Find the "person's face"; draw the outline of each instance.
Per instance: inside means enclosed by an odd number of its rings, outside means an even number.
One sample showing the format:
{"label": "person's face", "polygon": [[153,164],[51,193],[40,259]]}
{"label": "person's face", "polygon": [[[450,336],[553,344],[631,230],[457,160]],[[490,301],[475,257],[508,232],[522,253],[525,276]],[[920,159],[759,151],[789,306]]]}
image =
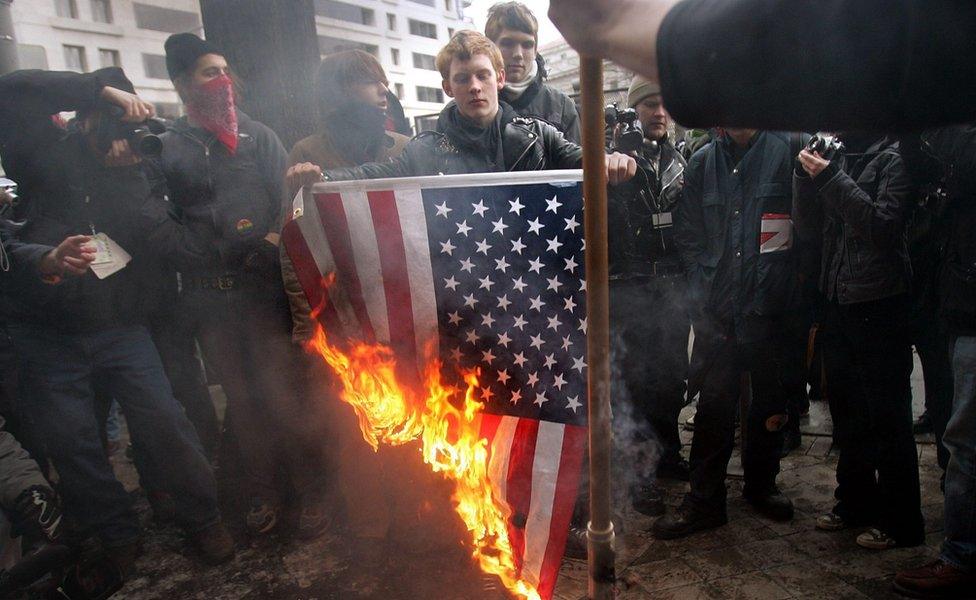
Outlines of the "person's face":
{"label": "person's face", "polygon": [[505,28],[501,32],[495,42],[502,54],[507,80],[513,83],[522,83],[527,76],[532,64],[536,59],[537,50],[534,36],[524,32]]}
{"label": "person's face", "polygon": [[223,75],[230,75],[230,69],[225,58],[217,54],[205,54],[197,59],[196,63],[191,73],[182,81],[174,82],[177,90],[183,98],[187,98],[187,93],[189,90],[185,87],[193,88],[204,84]]}
{"label": "person's face", "polygon": [[498,110],[498,93],[503,88],[505,80],[505,71],[496,73],[489,56],[485,54],[476,54],[468,60],[461,60],[455,57],[451,63],[448,80],[442,81],[442,86],[446,94],[455,100],[461,114],[480,126],[485,127],[495,118]]}
{"label": "person's face", "polygon": [[365,80],[349,85],[348,93],[351,99],[366,104],[375,106],[386,112],[388,106],[387,87],[383,82],[371,80]]}
{"label": "person's face", "polygon": [[649,140],[660,140],[666,135],[670,121],[670,117],[663,106],[661,94],[654,94],[645,98],[638,103],[635,108],[644,133],[644,137]]}

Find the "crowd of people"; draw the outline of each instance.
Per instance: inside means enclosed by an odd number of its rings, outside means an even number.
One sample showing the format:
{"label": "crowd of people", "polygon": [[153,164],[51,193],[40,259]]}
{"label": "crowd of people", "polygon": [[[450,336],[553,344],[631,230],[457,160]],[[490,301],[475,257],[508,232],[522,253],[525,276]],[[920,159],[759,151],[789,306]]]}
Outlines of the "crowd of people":
{"label": "crowd of people", "polygon": [[[280,232],[298,189],[324,180],[580,168],[580,121],[572,99],[546,84],[536,17],[519,2],[502,2],[490,10],[484,34],[460,30],[435,59],[449,102],[433,130],[408,138],[382,66],[372,55],[353,49],[324,57],[315,78],[320,127],[287,152],[273,131],[239,111],[240,87],[220,48],[192,34],[175,34],[165,42],[167,69],[187,114],[166,126],[158,153],[138,153],[134,143],[155,114],[118,67],[82,74],[24,70],[0,77],[0,159],[18,194],[4,196],[2,298],[2,415],[9,427],[0,433],[0,505],[31,545],[93,538],[123,578],[131,575],[143,537],[131,499],[112,473],[105,426],[112,406],[120,406],[131,436],[132,456],[155,519],[180,526],[204,563],[221,564],[236,552],[224,520],[241,518],[255,537],[280,529],[286,506],[297,510],[296,536],[311,539],[334,525],[326,484],[337,490],[343,517],[364,560],[379,560],[383,542],[412,518],[402,470],[362,441],[352,413],[327,396],[328,376],[301,351],[313,330],[310,308]],[[622,121],[607,125],[607,151],[612,359],[621,376],[614,392],[617,448],[641,459],[621,462],[624,499],[655,520],[651,533],[660,540],[682,537],[726,524],[727,469],[741,419],[745,500],[765,519],[791,520],[794,505],[777,486],[780,459],[799,444],[799,423],[812,389],[829,402],[838,457],[836,507],[816,520],[818,530],[851,530],[860,546],[876,550],[924,544],[910,382],[913,345],[922,357],[928,412],[937,435],[945,477],[946,539],[938,562],[897,575],[897,590],[925,597],[962,597],[975,583],[973,406],[976,384],[976,241],[971,196],[976,190],[976,129],[963,125],[897,136],[858,130],[816,134],[719,127],[691,136],[677,135],[656,80],[637,75],[625,98],[641,127],[637,145]],[[248,508],[243,515],[220,515],[214,471],[218,448],[232,441],[243,467]],[[677,414],[697,398],[691,455],[683,457]],[[566,552],[585,556],[586,502],[579,502]],[[665,509],[659,479],[687,480],[688,492],[677,510]],[[228,401],[222,428],[207,383],[220,383]],[[56,115],[75,112],[67,124]]]}

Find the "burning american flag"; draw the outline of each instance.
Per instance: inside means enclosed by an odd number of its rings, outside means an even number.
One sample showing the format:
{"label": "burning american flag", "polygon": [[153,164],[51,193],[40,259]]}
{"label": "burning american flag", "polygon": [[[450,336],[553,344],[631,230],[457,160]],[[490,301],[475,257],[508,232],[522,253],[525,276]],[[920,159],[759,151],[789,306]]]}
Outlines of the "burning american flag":
{"label": "burning american flag", "polygon": [[421,440],[425,462],[455,483],[454,506],[471,535],[472,554],[484,571],[497,575],[508,589],[522,598],[548,598],[552,595],[576,498],[586,436],[586,319],[580,170],[447,176],[319,184],[297,195],[283,237],[303,289],[321,325],[312,347],[336,372],[343,388],[342,397],[356,411],[365,441],[373,446]]}

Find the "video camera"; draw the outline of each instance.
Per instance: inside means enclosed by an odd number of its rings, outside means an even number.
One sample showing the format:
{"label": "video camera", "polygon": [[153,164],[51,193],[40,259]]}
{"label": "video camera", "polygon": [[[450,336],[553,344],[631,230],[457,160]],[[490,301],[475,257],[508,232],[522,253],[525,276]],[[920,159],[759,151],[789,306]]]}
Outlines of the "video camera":
{"label": "video camera", "polygon": [[111,142],[117,140],[127,140],[133,152],[144,157],[157,157],[162,151],[162,142],[159,136],[167,130],[165,125],[160,119],[150,118],[140,123],[130,123],[122,121],[125,112],[122,108],[115,106],[110,106],[106,111],[108,118],[103,118],[98,131],[98,145],[107,152],[111,146]]}
{"label": "video camera", "polygon": [[612,134],[611,145],[612,150],[626,154],[637,151],[641,147],[644,137],[642,129],[636,110],[632,108],[620,109],[616,102],[605,107],[605,122]]}
{"label": "video camera", "polygon": [[831,161],[839,154],[844,152],[845,147],[838,137],[828,133],[819,132],[812,136],[807,145],[807,150],[811,152],[817,152],[824,160]]}
{"label": "video camera", "polygon": [[9,570],[0,571],[0,599],[21,598],[44,600],[106,600],[123,587],[123,577],[118,568],[103,556],[83,556],[79,550],[60,544],[45,544],[28,554]]}

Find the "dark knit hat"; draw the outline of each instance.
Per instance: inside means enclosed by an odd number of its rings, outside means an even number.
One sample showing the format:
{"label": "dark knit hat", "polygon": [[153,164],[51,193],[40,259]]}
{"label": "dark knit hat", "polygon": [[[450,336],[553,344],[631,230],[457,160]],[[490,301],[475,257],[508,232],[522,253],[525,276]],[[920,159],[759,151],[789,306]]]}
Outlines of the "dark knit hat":
{"label": "dark knit hat", "polygon": [[223,56],[222,52],[211,43],[191,33],[179,33],[170,36],[165,42],[166,62],[169,78],[173,80],[191,70],[200,56],[208,54],[215,54]]}

